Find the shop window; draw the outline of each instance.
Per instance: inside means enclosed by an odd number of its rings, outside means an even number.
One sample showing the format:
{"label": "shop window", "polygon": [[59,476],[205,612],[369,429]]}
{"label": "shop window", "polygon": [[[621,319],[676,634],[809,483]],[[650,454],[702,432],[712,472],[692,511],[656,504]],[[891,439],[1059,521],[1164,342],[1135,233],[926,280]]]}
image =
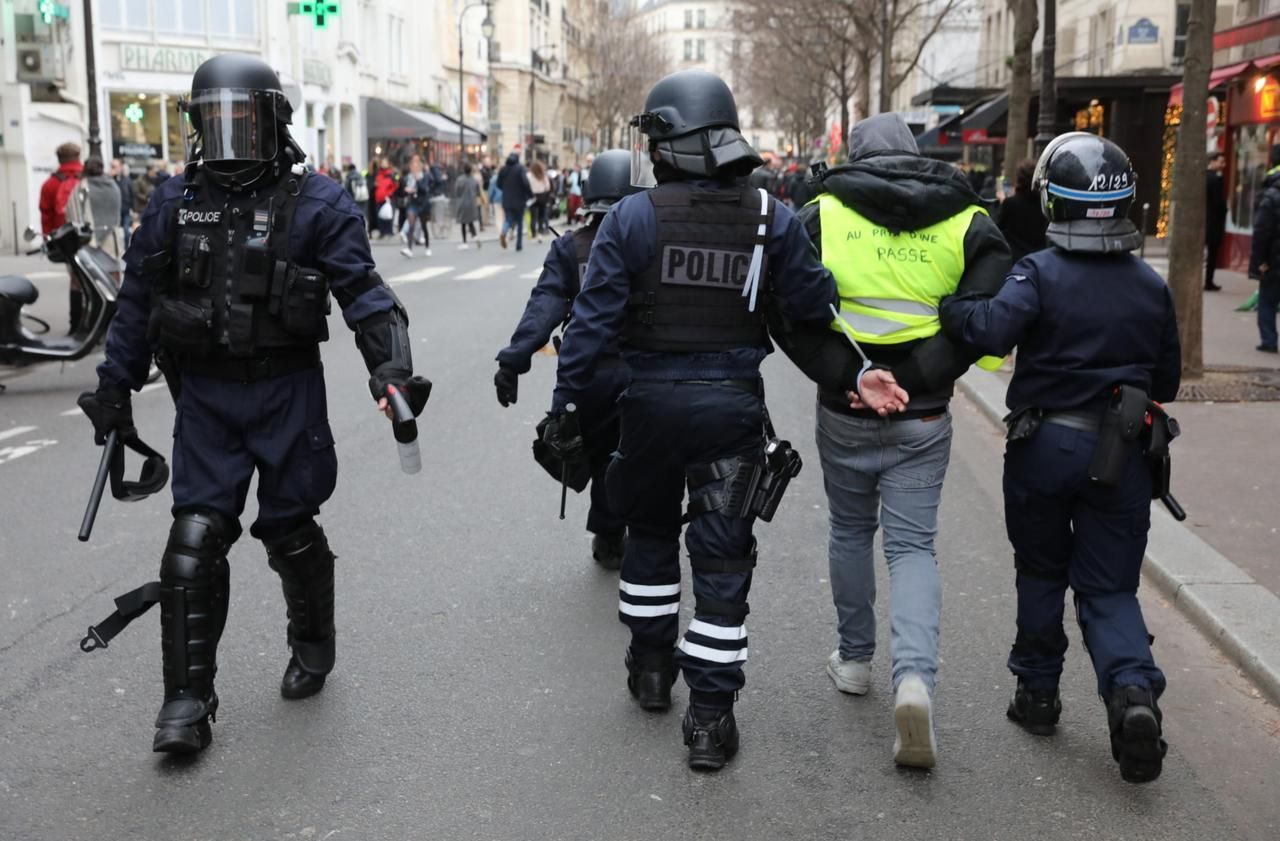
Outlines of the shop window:
{"label": "shop window", "polygon": [[1229,195],[1229,228],[1247,234],[1252,229],[1254,208],[1267,167],[1270,148],[1280,140],[1280,127],[1256,124],[1237,127],[1233,145],[1233,157]]}
{"label": "shop window", "polygon": [[257,10],[254,0],[233,0],[235,1],[218,8],[209,16],[209,29],[212,35],[224,38],[245,39],[257,38]]}
{"label": "shop window", "polygon": [[180,0],[173,3],[159,3],[156,8],[156,28],[159,33],[197,36],[204,35],[206,30],[205,19],[205,4],[200,0]]}
{"label": "shop window", "polygon": [[137,161],[148,161],[153,158],[163,158],[164,130],[164,100],[159,94],[142,92],[110,92],[108,99],[109,104],[112,146],[110,153],[112,157],[119,157]]}

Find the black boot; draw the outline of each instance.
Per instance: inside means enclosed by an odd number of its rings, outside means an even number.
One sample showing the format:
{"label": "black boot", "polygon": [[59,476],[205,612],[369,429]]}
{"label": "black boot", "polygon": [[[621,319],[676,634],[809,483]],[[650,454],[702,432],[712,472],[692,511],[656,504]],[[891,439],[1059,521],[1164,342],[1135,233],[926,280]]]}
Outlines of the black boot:
{"label": "black boot", "polygon": [[629,647],[626,654],[625,663],[628,673],[627,685],[633,697],[641,708],[649,711],[664,712],[671,707],[671,692],[677,672],[674,660],[674,653],[671,649],[656,652],[644,651]]}
{"label": "black boot", "polygon": [[682,723],[684,742],[689,749],[688,764],[692,770],[720,770],[739,749],[739,734],[732,708],[720,709],[703,707],[690,703]]}
{"label": "black boot", "polygon": [[310,522],[286,536],[267,543],[269,566],[280,575],[288,616],[287,638],[292,655],[281,682],[281,695],[289,700],[313,696],[322,689],[335,661],[334,595],[334,556],[319,524]]}
{"label": "black boot", "polygon": [[1149,689],[1135,686],[1121,686],[1114,689],[1107,703],[1107,707],[1113,757],[1119,764],[1122,779],[1131,783],[1142,783],[1156,780],[1161,775],[1162,763],[1168,747],[1162,736],[1162,714],[1157,705],[1153,694]]}
{"label": "black boot", "polygon": [[1007,718],[1021,726],[1026,731],[1035,735],[1047,736],[1053,734],[1060,717],[1061,704],[1057,688],[1049,689],[1028,689],[1019,678],[1015,693],[1007,709]]}
{"label": "black boot", "polygon": [[597,534],[593,537],[592,546],[592,552],[593,558],[602,568],[615,571],[621,568],[624,550],[624,531],[620,530],[615,532],[606,532]]}
{"label": "black boot", "polygon": [[160,591],[162,646],[165,696],[163,705],[157,717],[153,751],[183,754],[197,752],[211,743],[210,721],[215,720],[219,701],[214,690],[217,645],[225,626],[229,592],[229,569],[224,555],[234,537],[222,518],[212,513],[189,512],[176,515],[160,570]]}

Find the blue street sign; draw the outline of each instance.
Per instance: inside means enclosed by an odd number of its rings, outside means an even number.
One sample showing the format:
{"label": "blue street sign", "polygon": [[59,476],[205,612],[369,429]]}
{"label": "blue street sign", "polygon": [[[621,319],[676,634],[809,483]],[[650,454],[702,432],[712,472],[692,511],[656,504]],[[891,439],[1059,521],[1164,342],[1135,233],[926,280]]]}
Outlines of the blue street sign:
{"label": "blue street sign", "polygon": [[1159,40],[1159,27],[1147,18],[1141,18],[1128,29],[1128,44],[1156,44]]}

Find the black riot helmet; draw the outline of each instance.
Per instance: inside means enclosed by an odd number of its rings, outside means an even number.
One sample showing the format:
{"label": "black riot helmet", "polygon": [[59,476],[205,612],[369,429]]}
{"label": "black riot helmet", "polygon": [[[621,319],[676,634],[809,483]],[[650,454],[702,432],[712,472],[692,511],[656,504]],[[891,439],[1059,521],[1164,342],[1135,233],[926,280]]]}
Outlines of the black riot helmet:
{"label": "black riot helmet", "polygon": [[746,175],[762,164],[763,160],[741,135],[737,107],[731,90],[719,76],[703,70],[683,70],[667,76],[655,84],[646,98],[644,112],[632,119],[633,184],[643,187],[653,185],[652,168],[655,162],[682,173],[695,176]]}
{"label": "black riot helmet", "polygon": [[190,99],[179,102],[179,109],[188,117],[185,135],[187,161],[202,160],[211,173],[241,184],[251,182],[293,142],[286,128],[292,117],[292,109],[277,73],[265,62],[246,54],[225,54],[212,57],[201,64],[194,74]]}
{"label": "black riot helmet", "polygon": [[622,149],[611,149],[602,153],[595,159],[590,168],[586,185],[583,194],[583,202],[586,213],[605,213],[612,205],[626,196],[638,192],[641,188],[633,185],[631,181],[631,153]]}
{"label": "black riot helmet", "polygon": [[1040,194],[1043,213],[1049,223],[1046,236],[1051,243],[1068,251],[1096,253],[1130,252],[1141,245],[1142,234],[1128,217],[1136,188],[1136,175],[1125,151],[1110,140],[1084,132],[1071,132],[1055,138],[1042,153],[1035,170],[1032,187]]}

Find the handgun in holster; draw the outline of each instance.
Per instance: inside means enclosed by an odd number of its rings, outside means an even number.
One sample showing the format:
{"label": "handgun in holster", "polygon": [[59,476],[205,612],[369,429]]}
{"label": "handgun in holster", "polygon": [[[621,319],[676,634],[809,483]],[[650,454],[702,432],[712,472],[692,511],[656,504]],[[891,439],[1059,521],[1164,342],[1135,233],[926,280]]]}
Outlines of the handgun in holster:
{"label": "handgun in holster", "polygon": [[1122,384],[1114,389],[1101,421],[1097,445],[1088,470],[1089,478],[1098,484],[1107,487],[1114,487],[1120,483],[1130,449],[1145,430],[1150,398],[1142,389]]}
{"label": "handgun in holster", "polygon": [[1149,407],[1147,439],[1145,453],[1152,482],[1152,499],[1159,499],[1177,521],[1182,521],[1186,519],[1185,511],[1171,493],[1171,463],[1170,444],[1172,440],[1180,435],[1180,427],[1176,419],[1168,415],[1161,405],[1151,400]]}
{"label": "handgun in holster", "polygon": [[1034,407],[1022,407],[1011,412],[1002,419],[1007,429],[1006,439],[1011,442],[1029,439],[1037,432],[1042,422],[1043,414],[1042,410]]}
{"label": "handgun in holster", "polygon": [[755,496],[754,510],[761,521],[770,522],[773,518],[791,480],[799,474],[803,465],[801,457],[791,446],[789,441],[771,438],[766,441],[764,452],[764,462]]}

